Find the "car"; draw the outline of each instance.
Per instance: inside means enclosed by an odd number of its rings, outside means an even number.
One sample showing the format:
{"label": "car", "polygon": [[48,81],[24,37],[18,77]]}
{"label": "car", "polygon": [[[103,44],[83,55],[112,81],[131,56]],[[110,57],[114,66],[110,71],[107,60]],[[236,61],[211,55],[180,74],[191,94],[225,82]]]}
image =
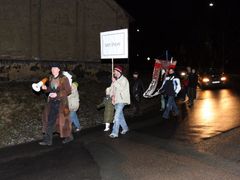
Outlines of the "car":
{"label": "car", "polygon": [[228,83],[228,78],[227,76],[224,72],[217,68],[209,68],[202,71],[198,74],[198,83],[200,88],[205,89],[203,88],[217,87],[221,88],[222,87],[226,87],[226,86]]}

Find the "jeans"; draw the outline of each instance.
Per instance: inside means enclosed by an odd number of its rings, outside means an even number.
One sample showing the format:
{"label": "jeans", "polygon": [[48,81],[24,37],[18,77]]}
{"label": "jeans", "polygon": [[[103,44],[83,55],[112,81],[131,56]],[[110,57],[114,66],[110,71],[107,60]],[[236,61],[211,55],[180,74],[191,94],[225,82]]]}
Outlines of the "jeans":
{"label": "jeans", "polygon": [[169,114],[171,110],[176,114],[180,113],[179,112],[177,106],[175,102],[175,97],[173,96],[168,96],[168,100],[166,106],[166,108],[163,114],[163,118],[168,119],[169,119]]}
{"label": "jeans", "polygon": [[76,111],[71,111],[70,113],[70,117],[71,121],[77,129],[80,129],[80,122],[78,117]]}
{"label": "jeans", "polygon": [[120,126],[121,126],[123,130],[128,131],[129,128],[128,127],[125,120],[123,112],[123,109],[125,105],[124,103],[117,103],[119,104],[115,104],[115,111],[114,120],[114,124],[113,128],[112,133],[113,134],[117,136],[118,136],[119,132],[119,130]]}

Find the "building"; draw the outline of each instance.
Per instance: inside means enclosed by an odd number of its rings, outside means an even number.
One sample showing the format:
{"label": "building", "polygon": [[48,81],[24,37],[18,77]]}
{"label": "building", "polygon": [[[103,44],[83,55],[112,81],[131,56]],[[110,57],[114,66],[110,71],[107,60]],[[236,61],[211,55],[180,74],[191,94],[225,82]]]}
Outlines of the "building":
{"label": "building", "polygon": [[132,19],[126,11],[119,6],[114,0],[10,0],[0,0],[0,80],[31,80],[38,79],[48,74],[49,70],[48,66],[50,62],[58,61],[65,65],[67,70],[71,70],[82,75],[94,77],[97,73],[105,71],[111,71],[111,63],[102,63],[100,57],[100,32],[125,28],[128,28],[131,20]]}

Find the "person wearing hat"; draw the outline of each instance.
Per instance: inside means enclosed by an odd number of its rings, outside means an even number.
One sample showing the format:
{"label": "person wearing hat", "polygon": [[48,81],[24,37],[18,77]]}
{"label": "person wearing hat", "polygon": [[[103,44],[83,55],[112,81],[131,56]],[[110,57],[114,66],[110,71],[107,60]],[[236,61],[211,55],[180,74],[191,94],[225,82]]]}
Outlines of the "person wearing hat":
{"label": "person wearing hat", "polygon": [[144,89],[142,80],[139,78],[139,74],[136,70],[133,74],[132,80],[130,82],[130,87],[131,99],[133,106],[134,114],[137,115],[139,114],[140,110],[140,106],[139,104],[141,100],[142,94],[143,96]]}
{"label": "person wearing hat", "polygon": [[46,145],[51,146],[52,144],[53,132],[55,128],[60,134],[60,138],[64,138],[63,143],[67,143],[73,140],[72,132],[71,119],[70,121],[68,102],[68,97],[71,93],[71,87],[67,77],[61,74],[60,71],[60,65],[55,63],[51,65],[51,74],[49,78],[49,86],[43,85],[42,88],[45,92],[46,93],[48,93],[48,99],[43,114],[43,130],[44,134],[43,141],[39,142],[40,145]]}
{"label": "person wearing hat", "polygon": [[128,79],[123,75],[123,67],[118,65],[114,67],[114,76],[112,79],[111,89],[110,96],[112,98],[112,102],[114,106],[115,110],[114,119],[114,123],[113,127],[112,132],[110,135],[111,138],[117,138],[119,134],[119,128],[121,127],[122,129],[121,134],[126,134],[129,130],[127,123],[126,123],[123,111],[125,105],[129,105],[130,103],[130,92]]}

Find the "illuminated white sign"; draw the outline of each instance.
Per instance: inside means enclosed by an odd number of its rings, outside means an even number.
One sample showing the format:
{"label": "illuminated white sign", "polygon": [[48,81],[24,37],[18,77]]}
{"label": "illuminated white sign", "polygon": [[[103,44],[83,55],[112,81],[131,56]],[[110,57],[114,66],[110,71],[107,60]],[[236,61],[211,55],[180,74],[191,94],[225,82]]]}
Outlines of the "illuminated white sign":
{"label": "illuminated white sign", "polygon": [[119,30],[115,30],[113,31],[101,32],[100,34],[101,52],[101,59],[109,59],[128,58],[128,29],[123,29]]}

